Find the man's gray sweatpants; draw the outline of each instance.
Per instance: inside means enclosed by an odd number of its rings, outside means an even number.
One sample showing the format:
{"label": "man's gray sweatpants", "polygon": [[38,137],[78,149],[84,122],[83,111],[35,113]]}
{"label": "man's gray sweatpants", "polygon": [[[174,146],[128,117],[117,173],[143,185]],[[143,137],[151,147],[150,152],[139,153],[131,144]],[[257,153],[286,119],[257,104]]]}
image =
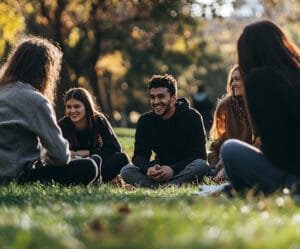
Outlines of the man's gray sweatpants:
{"label": "man's gray sweatpants", "polygon": [[204,160],[200,159],[196,159],[190,163],[181,171],[168,181],[160,182],[155,181],[151,179],[140,170],[140,168],[132,164],[128,164],[121,169],[121,176],[127,183],[138,186],[154,188],[165,185],[180,185],[184,183],[190,183],[197,182],[202,180],[204,175],[208,173],[209,168],[207,164]]}

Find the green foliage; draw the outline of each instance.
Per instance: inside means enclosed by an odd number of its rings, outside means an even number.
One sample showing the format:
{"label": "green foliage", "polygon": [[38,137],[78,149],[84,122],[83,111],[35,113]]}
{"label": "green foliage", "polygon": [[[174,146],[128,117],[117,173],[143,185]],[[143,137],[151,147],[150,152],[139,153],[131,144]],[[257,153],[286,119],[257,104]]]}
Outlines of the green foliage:
{"label": "green foliage", "polygon": [[20,6],[18,5],[18,1],[14,0],[10,1],[1,1],[0,4],[0,57],[4,56],[6,53],[8,49],[8,45],[12,45],[23,32],[25,28],[25,21],[23,15],[22,17]]}
{"label": "green foliage", "polygon": [[[59,43],[64,53],[64,63],[61,83],[58,88],[57,109],[58,118],[63,114],[62,95],[66,89],[72,86],[83,86],[92,91],[103,111],[113,118],[113,109],[126,115],[133,110],[144,113],[148,108],[146,85],[147,80],[154,74],[173,73],[178,80],[181,95],[190,95],[190,89],[195,89],[196,81],[199,74],[197,69],[201,66],[206,66],[202,62],[207,53],[207,46],[196,46],[203,41],[200,34],[195,40],[195,28],[204,26],[199,24],[196,17],[192,15],[192,9],[195,2],[200,6],[207,8],[216,8],[224,2],[220,1],[213,5],[207,5],[193,0],[133,1],[117,1],[113,0],[95,1],[90,0],[86,1],[78,0],[67,1],[57,0],[53,1],[27,0],[19,0],[19,5],[22,13],[18,16],[26,21],[26,31],[32,34],[41,35]],[[221,57],[215,56],[215,63],[221,64]],[[6,32],[12,36],[12,32]],[[192,40],[193,46],[189,45]]]}
{"label": "green foliage", "polygon": [[[59,43],[64,53],[64,62],[61,83],[58,88],[57,106],[57,114],[60,118],[63,113],[62,96],[65,90],[73,86],[84,86],[94,94],[102,110],[108,114],[114,123],[113,111],[117,111],[126,117],[131,111],[144,112],[149,108],[148,92],[145,84],[153,74],[162,74],[169,73],[174,74],[179,84],[179,96],[191,96],[196,90],[198,84],[205,84],[209,94],[213,101],[225,92],[226,75],[229,65],[234,64],[236,59],[234,47],[238,34],[249,19],[237,18],[233,16],[225,19],[220,18],[222,6],[231,2],[238,12],[242,8],[246,8],[255,15],[255,8],[250,9],[246,0],[235,1],[218,0],[214,1],[182,0],[139,1],[105,0],[98,1],[90,0],[73,0],[69,1],[61,0],[6,0],[0,2],[0,56],[6,55],[9,47],[25,32],[49,38]],[[300,39],[298,26],[300,9],[299,1],[295,0],[288,1],[260,0],[263,10],[260,14],[281,24],[299,44]]]}

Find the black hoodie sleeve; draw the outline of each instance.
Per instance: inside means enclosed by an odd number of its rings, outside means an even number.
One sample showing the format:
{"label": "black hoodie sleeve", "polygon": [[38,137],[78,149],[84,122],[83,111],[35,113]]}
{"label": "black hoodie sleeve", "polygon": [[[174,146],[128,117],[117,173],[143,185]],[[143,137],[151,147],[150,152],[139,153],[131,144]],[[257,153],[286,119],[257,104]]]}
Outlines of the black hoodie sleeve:
{"label": "black hoodie sleeve", "polygon": [[190,112],[188,117],[187,117],[185,130],[186,129],[188,129],[188,141],[189,141],[183,153],[188,156],[183,159],[169,166],[173,169],[175,175],[179,173],[181,171],[191,162],[196,159],[201,159],[205,160],[207,159],[206,148],[205,146],[206,142],[206,136],[205,132],[202,118],[200,114],[194,110],[190,108]]}
{"label": "black hoodie sleeve", "polygon": [[136,132],[135,137],[135,143],[134,154],[132,160],[133,164],[141,169],[142,172],[145,173],[147,172],[147,169],[155,164],[155,161],[150,162],[149,160],[151,156],[152,152],[152,150],[150,146],[150,136],[149,131],[150,125],[147,125],[147,123],[146,116],[141,116],[137,124]]}
{"label": "black hoodie sleeve", "polygon": [[[70,143],[69,138],[70,140],[70,132],[73,128],[72,122],[68,117],[64,116],[64,117],[59,120],[58,119],[58,124],[60,128],[65,139],[67,139],[69,143]],[[71,147],[71,143],[70,146],[70,150],[72,146]]]}
{"label": "black hoodie sleeve", "polygon": [[100,146],[90,149],[90,154],[97,154],[101,156],[104,159],[112,155],[117,152],[121,152],[121,146],[119,141],[108,120],[104,117],[98,117],[97,120],[97,132],[99,132],[103,141],[103,144],[100,148]]}

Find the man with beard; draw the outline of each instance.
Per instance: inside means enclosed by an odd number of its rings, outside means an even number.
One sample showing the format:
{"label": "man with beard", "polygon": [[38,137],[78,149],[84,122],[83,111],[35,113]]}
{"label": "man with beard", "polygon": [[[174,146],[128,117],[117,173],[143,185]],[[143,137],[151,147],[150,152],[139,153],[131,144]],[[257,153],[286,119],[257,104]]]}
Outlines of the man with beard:
{"label": "man with beard", "polygon": [[[135,137],[135,147],[132,161],[134,165],[130,164],[122,168],[121,175],[126,182],[137,186],[157,188],[156,187],[168,184],[180,185],[184,183],[191,183],[202,179],[204,175],[208,173],[208,167],[206,163],[206,148],[205,150],[206,137],[201,115],[195,110],[190,107],[187,99],[177,99],[177,83],[173,76],[167,74],[163,76],[159,75],[154,75],[150,80],[148,84],[150,91],[150,100],[152,111],[144,114],[140,117],[137,126]],[[154,160],[150,160],[153,151],[155,155]]]}

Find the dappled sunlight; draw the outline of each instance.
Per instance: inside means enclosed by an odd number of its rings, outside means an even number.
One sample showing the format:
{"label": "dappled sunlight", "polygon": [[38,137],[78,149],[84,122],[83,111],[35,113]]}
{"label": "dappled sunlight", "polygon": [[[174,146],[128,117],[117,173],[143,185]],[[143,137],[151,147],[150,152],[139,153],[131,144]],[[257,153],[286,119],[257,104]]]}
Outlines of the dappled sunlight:
{"label": "dappled sunlight", "polygon": [[104,72],[107,71],[111,73],[117,77],[121,77],[122,75],[126,73],[128,65],[125,64],[127,64],[124,59],[120,51],[113,51],[115,52],[106,55],[100,58],[99,59],[96,65],[96,69],[99,75],[103,75]]}

